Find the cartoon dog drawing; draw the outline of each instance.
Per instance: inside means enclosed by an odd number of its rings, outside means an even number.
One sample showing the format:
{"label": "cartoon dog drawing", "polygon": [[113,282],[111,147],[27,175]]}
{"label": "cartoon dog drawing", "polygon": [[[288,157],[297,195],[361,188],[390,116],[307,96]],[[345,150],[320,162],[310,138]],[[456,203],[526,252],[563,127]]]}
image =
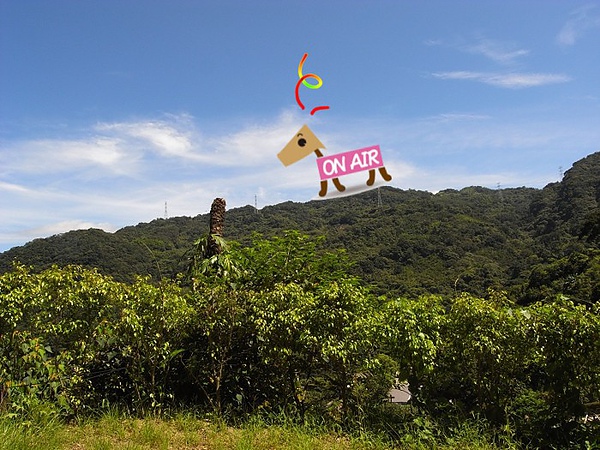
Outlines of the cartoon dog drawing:
{"label": "cartoon dog drawing", "polygon": [[317,157],[317,163],[321,179],[319,196],[323,197],[327,194],[329,178],[340,193],[346,190],[345,186],[340,183],[338,176],[368,170],[369,176],[366,185],[371,186],[375,183],[376,170],[378,170],[385,181],[389,181],[393,178],[388,174],[381,157],[379,146],[374,146],[333,155],[325,157],[320,150],[326,148],[314,134],[306,124],[300,129],[277,156],[286,167],[300,160],[314,152]]}

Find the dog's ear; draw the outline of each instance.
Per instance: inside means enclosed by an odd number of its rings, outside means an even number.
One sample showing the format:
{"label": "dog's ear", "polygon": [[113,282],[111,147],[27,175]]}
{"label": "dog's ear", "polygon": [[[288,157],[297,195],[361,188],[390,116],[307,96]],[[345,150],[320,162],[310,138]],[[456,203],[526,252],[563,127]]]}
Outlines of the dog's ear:
{"label": "dog's ear", "polygon": [[288,166],[302,159],[317,150],[326,148],[307,125],[303,125],[302,127],[281,151],[277,155],[284,166]]}

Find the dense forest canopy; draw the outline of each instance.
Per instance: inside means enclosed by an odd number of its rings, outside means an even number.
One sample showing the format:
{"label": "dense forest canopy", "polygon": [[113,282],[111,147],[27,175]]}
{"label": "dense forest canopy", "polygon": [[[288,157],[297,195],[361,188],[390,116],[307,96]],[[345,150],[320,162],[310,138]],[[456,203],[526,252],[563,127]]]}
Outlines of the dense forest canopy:
{"label": "dense forest canopy", "polygon": [[[598,254],[600,239],[600,153],[595,153],[575,163],[560,182],[550,184],[542,189],[525,188],[493,189],[470,187],[459,190],[448,189],[437,193],[381,187],[382,206],[378,206],[376,190],[349,197],[304,203],[287,202],[257,210],[250,206],[230,210],[227,214],[224,237],[247,245],[255,232],[267,237],[280,235],[286,230],[299,230],[313,236],[324,235],[327,249],[344,249],[354,264],[352,272],[370,284],[374,292],[401,295],[472,293],[485,296],[489,289],[504,289],[521,302],[530,302],[551,294],[562,293],[582,301],[597,301],[600,297],[600,262]],[[194,240],[207,229],[209,219],[207,214],[194,217],[174,217],[126,227],[112,234],[96,229],[74,231],[44,239],[38,239],[0,254],[0,273],[10,270],[14,260],[41,270],[52,265],[78,264],[96,268],[120,281],[130,281],[137,275],[172,278],[184,269]]]}
{"label": "dense forest canopy", "polygon": [[[600,303],[580,306],[563,296],[521,307],[500,292],[490,291],[487,299],[465,294],[449,296],[425,295],[416,298],[375,296],[350,272],[346,253],[323,250],[323,240],[292,231],[270,239],[254,238],[251,244],[243,247],[219,239],[220,253],[206,253],[211,236],[198,240],[189,269],[176,280],[141,278],[126,284],[81,266],[52,267],[36,274],[21,265],[0,276],[0,418],[8,416],[28,423],[45,410],[66,418],[86,417],[113,406],[138,414],[159,413],[182,407],[236,419],[251,414],[283,414],[292,421],[317,420],[349,429],[382,430],[402,448],[403,430],[416,426],[429,437],[425,448],[436,448],[433,432],[459,434],[458,429],[472,419],[495,441],[507,438],[535,448],[595,448],[600,434],[600,421],[593,419],[600,404]],[[408,382],[412,396],[410,405],[392,405],[384,402],[391,387]],[[432,419],[437,426],[425,426]]]}
{"label": "dense forest canopy", "polygon": [[[398,426],[407,429],[434,419],[440,432],[454,432],[473,418],[496,440],[508,439],[539,448],[594,448],[599,439],[600,327],[600,156],[599,152],[575,164],[562,180],[540,190],[525,188],[494,190],[476,187],[433,193],[382,188],[382,206],[373,191],[347,198],[302,204],[289,202],[256,211],[250,207],[234,209],[225,215],[225,239],[221,238],[224,200],[209,230],[209,217],[161,219],[109,233],[98,230],[76,231],[36,241],[3,253],[0,280],[0,416],[29,423],[44,410],[72,420],[115,406],[137,413],[185,407],[230,417],[279,412],[300,422],[311,416],[352,429],[382,430],[399,443]],[[384,402],[391,387],[408,384],[412,395],[408,408],[387,408]]]}

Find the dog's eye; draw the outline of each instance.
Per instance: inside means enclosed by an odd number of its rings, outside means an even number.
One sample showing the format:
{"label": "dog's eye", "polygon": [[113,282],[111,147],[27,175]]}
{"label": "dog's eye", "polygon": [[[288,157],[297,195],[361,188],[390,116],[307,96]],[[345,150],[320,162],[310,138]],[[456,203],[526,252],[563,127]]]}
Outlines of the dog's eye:
{"label": "dog's eye", "polygon": [[297,142],[300,147],[304,147],[306,145],[307,141],[303,138],[302,138],[297,141],[299,142]]}

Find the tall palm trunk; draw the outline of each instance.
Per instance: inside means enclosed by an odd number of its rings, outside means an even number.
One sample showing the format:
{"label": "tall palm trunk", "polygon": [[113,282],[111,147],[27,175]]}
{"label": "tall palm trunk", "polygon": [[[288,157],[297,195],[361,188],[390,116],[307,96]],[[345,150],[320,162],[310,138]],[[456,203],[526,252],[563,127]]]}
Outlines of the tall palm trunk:
{"label": "tall palm trunk", "polygon": [[215,236],[222,237],[223,235],[224,220],[226,204],[225,200],[222,198],[216,198],[212,204],[210,212],[210,230],[208,238],[208,243],[205,256],[210,257],[222,253],[222,248],[214,237]]}

